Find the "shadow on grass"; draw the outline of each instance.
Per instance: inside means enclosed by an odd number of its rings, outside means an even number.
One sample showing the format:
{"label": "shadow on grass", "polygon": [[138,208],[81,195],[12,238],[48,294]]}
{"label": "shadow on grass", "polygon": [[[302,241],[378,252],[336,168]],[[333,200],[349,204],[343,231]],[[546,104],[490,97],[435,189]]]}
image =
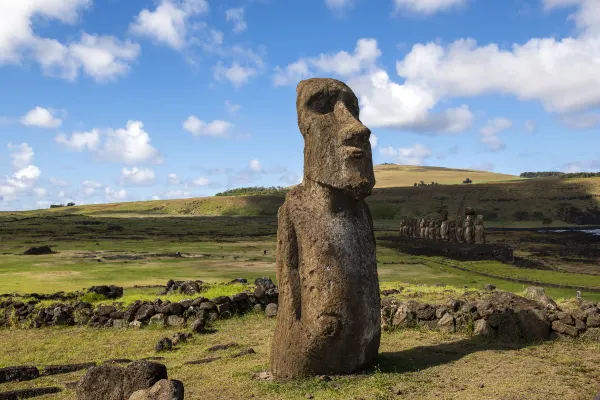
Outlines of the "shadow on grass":
{"label": "shadow on grass", "polygon": [[423,370],[432,367],[450,363],[461,359],[466,356],[477,352],[493,350],[498,351],[510,351],[519,349],[536,344],[535,342],[528,342],[510,343],[488,340],[478,337],[474,337],[458,341],[429,346],[421,346],[406,350],[395,352],[384,352],[380,353],[377,362],[380,371],[387,373],[396,373],[413,372]]}

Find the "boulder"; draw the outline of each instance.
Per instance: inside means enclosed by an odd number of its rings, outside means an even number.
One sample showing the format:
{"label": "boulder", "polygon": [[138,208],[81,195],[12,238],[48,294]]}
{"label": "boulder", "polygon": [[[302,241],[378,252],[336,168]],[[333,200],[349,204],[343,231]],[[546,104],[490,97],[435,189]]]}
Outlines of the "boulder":
{"label": "boulder", "polygon": [[489,336],[491,333],[490,325],[483,319],[482,319],[475,321],[474,328],[474,334],[476,335],[485,336]]}
{"label": "boulder", "polygon": [[110,314],[116,311],[116,308],[112,306],[111,306],[102,305],[97,308],[96,313],[99,316],[110,316]]}
{"label": "boulder", "polygon": [[437,323],[437,327],[441,330],[446,332],[453,333],[455,332],[455,321],[454,317],[450,314],[449,313],[445,313],[439,320]]}
{"label": "boulder", "polygon": [[169,315],[167,319],[166,323],[168,326],[175,327],[180,327],[185,326],[186,322],[186,321],[183,317],[176,315]]}
{"label": "boulder", "polygon": [[558,308],[556,302],[546,295],[543,287],[532,286],[525,289],[525,297],[526,297],[539,302],[543,304],[547,309],[552,310],[557,310]]}
{"label": "boulder", "polygon": [[175,380],[162,379],[155,383],[151,388],[134,392],[128,400],[184,400],[184,386],[182,382]]}
{"label": "boulder", "polygon": [[123,388],[124,399],[128,399],[135,391],[149,388],[162,379],[167,379],[167,369],[165,365],[159,363],[141,360],[130,363],[125,368]]}
{"label": "boulder", "polygon": [[587,313],[587,320],[586,318],[588,328],[596,328],[600,327],[600,314],[594,311],[593,312]]}
{"label": "boulder", "polygon": [[109,299],[115,299],[123,297],[123,287],[112,285],[101,285],[99,286],[94,286],[86,290],[91,293],[95,293],[103,296]]}
{"label": "boulder", "polygon": [[24,252],[23,254],[28,255],[43,255],[52,254],[52,250],[49,246],[45,245],[47,246],[33,247],[32,247]]}
{"label": "boulder", "polygon": [[267,305],[265,309],[265,315],[268,317],[272,318],[277,316],[278,309],[278,305],[274,303],[271,303]]}
{"label": "boulder", "polygon": [[204,319],[200,318],[200,319],[195,320],[191,325],[190,327],[193,333],[200,333],[204,332],[205,328],[206,322]]}
{"label": "boulder", "polygon": [[579,331],[576,327],[569,325],[557,320],[557,321],[552,322],[552,329],[556,332],[573,337],[577,337],[579,335]]}
{"label": "boulder", "polygon": [[521,334],[523,338],[529,341],[536,341],[549,339],[551,331],[551,325],[545,311],[533,309],[525,309],[523,310],[519,310],[516,314],[518,321]]}
{"label": "boulder", "polygon": [[165,314],[160,313],[154,315],[150,318],[148,322],[148,326],[153,327],[164,327],[166,323],[167,318]]}
{"label": "boulder", "polygon": [[557,314],[558,318],[558,320],[564,324],[573,326],[575,325],[575,321],[573,317],[570,313],[566,312],[561,312]]}
{"label": "boulder", "polygon": [[123,385],[124,384],[125,372],[123,368],[110,365],[101,365],[99,366],[90,368],[79,381],[76,387],[77,399],[80,400],[123,400],[125,397]]}
{"label": "boulder", "polygon": [[171,339],[165,337],[161,339],[156,343],[155,347],[155,351],[157,352],[168,351],[172,350],[173,345]]}
{"label": "boulder", "polygon": [[156,314],[154,307],[154,305],[150,304],[144,304],[139,307],[135,316],[135,319],[139,321],[143,321],[147,320],[151,317]]}
{"label": "boulder", "polygon": [[17,381],[26,381],[38,378],[40,375],[39,371],[36,367],[32,366],[11,366],[13,367],[0,368],[0,383],[10,382]]}

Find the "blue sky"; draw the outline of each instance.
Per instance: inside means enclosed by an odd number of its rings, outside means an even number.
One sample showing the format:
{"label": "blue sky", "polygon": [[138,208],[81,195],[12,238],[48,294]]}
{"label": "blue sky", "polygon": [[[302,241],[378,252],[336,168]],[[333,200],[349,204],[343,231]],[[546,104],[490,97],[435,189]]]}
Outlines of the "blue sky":
{"label": "blue sky", "polygon": [[0,210],[44,208],[53,203],[95,203],[204,196],[235,187],[254,185],[291,185],[301,180],[303,141],[296,124],[295,87],[299,80],[311,77],[332,77],[346,81],[359,97],[362,121],[372,130],[374,161],[479,169],[512,174],[535,170],[600,171],[600,73],[600,11],[596,0],[307,0],[301,1],[267,0],[105,0],[0,0]]}

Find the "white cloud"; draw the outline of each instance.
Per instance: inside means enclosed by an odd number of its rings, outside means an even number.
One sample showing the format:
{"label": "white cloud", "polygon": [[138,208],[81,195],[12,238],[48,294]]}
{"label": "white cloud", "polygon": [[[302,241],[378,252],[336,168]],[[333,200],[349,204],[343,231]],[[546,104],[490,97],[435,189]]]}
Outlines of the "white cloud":
{"label": "white cloud", "polygon": [[84,195],[87,196],[91,196],[95,194],[97,190],[104,187],[105,186],[97,182],[88,180],[86,180],[82,182],[83,190],[82,190]]}
{"label": "white cloud", "polygon": [[137,121],[129,120],[125,127],[116,130],[110,129],[103,133],[98,129],[93,129],[92,131],[80,133],[73,133],[69,139],[65,134],[58,134],[55,139],[58,143],[65,145],[69,149],[80,152],[86,150],[92,151],[100,160],[116,162],[121,162],[127,164],[149,163],[160,164],[164,161],[158,150],[151,145],[151,139],[149,134],[143,129],[144,125],[141,121]]}
{"label": "white cloud", "polygon": [[572,129],[585,130],[594,128],[600,124],[600,113],[596,112],[587,112],[583,113],[579,113],[561,116],[560,120],[563,124]]}
{"label": "white cloud", "polygon": [[325,0],[325,3],[328,8],[333,10],[338,11],[342,10],[352,5],[352,0]]}
{"label": "white cloud", "polygon": [[263,168],[260,163],[259,160],[254,159],[249,162],[249,167],[252,172],[260,173],[263,172]]}
{"label": "white cloud", "polygon": [[531,120],[529,120],[525,122],[525,129],[528,133],[532,133],[534,132],[536,128],[536,124],[535,121]]}
{"label": "white cloud", "polygon": [[238,8],[231,8],[226,11],[226,20],[234,24],[233,31],[235,33],[239,33],[245,31],[247,28],[247,23],[244,17],[244,7]]}
{"label": "white cloud", "polygon": [[493,171],[495,167],[493,163],[489,162],[483,162],[485,163],[475,164],[469,168],[477,171]]}
{"label": "white cloud", "polygon": [[21,123],[26,126],[33,126],[45,128],[58,128],[62,124],[62,120],[53,116],[51,110],[41,107],[37,107],[30,111],[21,118]]}
{"label": "white cloud", "polygon": [[11,201],[22,195],[29,195],[32,193],[40,193],[33,188],[41,174],[41,170],[36,166],[32,164],[34,154],[33,150],[27,143],[23,143],[16,145],[9,143],[8,148],[11,152],[12,165],[14,173],[10,176],[0,177],[0,199]]}
{"label": "white cloud", "polygon": [[257,68],[250,66],[244,66],[235,60],[230,66],[226,66],[223,62],[219,61],[214,67],[214,71],[213,76],[215,80],[220,81],[226,80],[231,82],[234,86],[238,87],[248,83],[250,79],[258,74]]}
{"label": "white cloud", "polygon": [[155,181],[155,174],[153,170],[149,169],[145,169],[136,167],[132,167],[131,169],[125,168],[122,169],[121,178],[121,184],[126,185],[133,186],[137,186],[152,185]]}
{"label": "white cloud", "polygon": [[381,127],[412,130],[426,134],[457,134],[471,127],[474,117],[468,106],[464,105],[439,112],[432,112],[442,98],[441,94],[432,88],[425,82],[406,82],[400,85],[391,80],[387,72],[377,67],[376,62],[381,53],[375,39],[359,39],[352,55],[344,51],[333,54],[322,54],[317,57],[301,59],[284,68],[276,67],[273,81],[275,86],[296,84],[300,80],[323,73],[336,75],[345,79],[358,97],[361,105],[361,119],[366,125],[374,128]]}
{"label": "white cloud", "polygon": [[191,133],[195,136],[205,136],[222,137],[227,136],[231,129],[233,128],[233,124],[226,121],[220,120],[215,120],[211,122],[206,122],[199,119],[195,116],[191,115],[184,121],[183,125],[183,129]]}
{"label": "white cloud", "polygon": [[375,134],[371,133],[370,137],[369,141],[370,139],[371,148],[374,149],[377,147],[378,143],[378,138]]}
{"label": "white cloud", "polygon": [[53,186],[62,187],[68,187],[71,185],[68,181],[62,180],[52,177],[51,179],[50,177],[50,182]]}
{"label": "white cloud", "polygon": [[192,181],[192,184],[196,186],[205,186],[209,184],[210,182],[211,181],[207,178],[203,177],[200,177]]}
{"label": "white cloud", "polygon": [[381,54],[375,39],[359,39],[352,55],[344,50],[334,54],[321,54],[316,57],[301,59],[289,65],[284,69],[276,66],[274,80],[274,86],[293,85],[300,80],[307,78],[315,74],[310,67],[322,73],[327,73],[339,75],[343,77],[349,77],[357,74],[365,70],[373,70],[377,59]]}
{"label": "white cloud", "polygon": [[110,187],[105,187],[105,196],[106,200],[110,202],[121,201],[127,198],[127,193],[125,189],[121,189],[119,190],[113,189]]}
{"label": "white cloud", "polygon": [[26,65],[23,61],[33,59],[41,66],[45,74],[75,81],[81,71],[98,81],[108,81],[126,73],[130,69],[129,64],[139,56],[139,46],[129,41],[123,42],[112,36],[104,36],[92,35],[82,32],[79,39],[64,44],[56,40],[37,36],[34,32],[34,25],[39,21],[56,21],[66,24],[73,24],[77,22],[81,12],[92,5],[92,0],[46,0],[42,1],[32,0],[8,1],[0,1],[0,65],[7,64]]}
{"label": "white cloud", "polygon": [[156,199],[160,199],[164,198],[169,199],[175,199],[188,198],[193,197],[191,193],[189,191],[181,190],[170,190],[156,194],[153,195],[153,198],[156,197]]}
{"label": "white cloud", "polygon": [[178,185],[181,183],[181,179],[174,173],[170,173],[169,175],[168,173],[168,183],[171,185]]}
{"label": "white cloud", "polygon": [[497,135],[503,131],[512,127],[514,122],[506,118],[495,118],[495,119],[488,121],[486,125],[480,130],[480,141],[486,145],[490,150],[495,151],[499,151],[505,148],[505,144]]}
{"label": "white cloud", "polygon": [[141,121],[135,121],[129,120],[125,128],[117,129],[116,131],[110,130],[107,134],[107,138],[102,147],[98,153],[100,157],[109,161],[121,162],[127,164],[148,163],[161,164],[163,160],[158,151],[150,144],[151,140],[150,135],[143,129],[144,125]]}
{"label": "white cloud", "polygon": [[417,13],[426,15],[430,15],[456,7],[465,5],[468,0],[394,0],[396,10],[406,10]]}
{"label": "white cloud", "polygon": [[207,1],[203,0],[186,0],[180,1],[162,0],[154,11],[144,9],[135,17],[134,21],[130,26],[130,32],[136,35],[148,37],[159,43],[165,44],[175,49],[180,50],[187,45],[188,37],[189,19],[194,16],[206,13],[209,9],[209,5]]}
{"label": "white cloud", "polygon": [[236,115],[239,110],[241,107],[240,105],[234,104],[228,100],[226,100],[225,105],[229,114],[234,115]]}
{"label": "white cloud", "polygon": [[416,144],[412,147],[408,148],[397,148],[387,147],[379,149],[382,155],[393,158],[401,164],[410,165],[423,165],[426,159],[430,158],[432,155],[432,151],[427,147],[420,144]]}
{"label": "white cloud", "polygon": [[290,185],[294,185],[298,184],[303,181],[302,180],[302,176],[298,174],[290,173],[289,172],[282,175],[279,180],[284,183]]}
{"label": "white cloud", "polygon": [[88,132],[74,132],[69,139],[65,134],[60,134],[56,136],[55,141],[58,143],[62,144],[71,150],[80,152],[87,149],[91,151],[96,150],[100,142],[100,131],[96,129]]}

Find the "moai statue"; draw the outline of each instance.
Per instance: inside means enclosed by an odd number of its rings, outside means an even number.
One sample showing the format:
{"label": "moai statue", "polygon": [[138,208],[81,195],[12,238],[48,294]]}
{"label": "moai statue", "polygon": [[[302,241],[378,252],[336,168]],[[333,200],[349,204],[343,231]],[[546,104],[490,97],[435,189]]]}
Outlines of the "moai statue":
{"label": "moai statue", "polygon": [[425,219],[421,219],[420,222],[420,238],[423,239],[427,239],[426,227],[426,223]]}
{"label": "moai statue", "polygon": [[484,244],[486,243],[485,236],[484,219],[483,215],[477,215],[475,223],[475,243],[480,244]]}
{"label": "moai statue", "polygon": [[402,220],[400,223],[400,227],[399,231],[400,237],[404,237],[405,235],[404,229],[405,227],[405,220]]}
{"label": "moai statue", "polygon": [[457,241],[456,232],[456,222],[455,220],[451,220],[449,221],[448,222],[448,241],[452,242],[456,242]]}
{"label": "moai statue", "polygon": [[420,219],[416,219],[415,222],[415,238],[420,238],[421,236],[421,221]]}
{"label": "moai statue", "polygon": [[435,232],[434,239],[439,241],[440,239],[441,241],[441,221],[440,219],[436,219],[435,222]]}
{"label": "moai statue", "polygon": [[470,244],[476,243],[475,242],[475,235],[474,216],[472,215],[467,215],[465,219],[464,226],[464,231],[465,241]]}
{"label": "moai statue", "polygon": [[407,227],[408,231],[407,236],[410,238],[412,238],[412,219],[409,218],[408,220]]}
{"label": "moai statue", "polygon": [[430,240],[434,240],[435,238],[435,221],[434,219],[430,219],[429,222],[429,230],[428,237]]}
{"label": "moai statue", "polygon": [[416,219],[411,219],[411,238],[416,238],[417,236],[416,232],[417,230]]}
{"label": "moai statue", "polygon": [[289,191],[278,213],[277,253],[276,260],[277,278],[279,285],[279,305],[270,358],[270,369],[276,379],[283,379],[314,375],[351,373],[365,368],[372,364],[378,353],[381,333],[380,298],[376,259],[376,245],[371,214],[364,199],[371,194],[375,181],[369,136],[371,131],[360,122],[358,100],[350,88],[342,82],[332,79],[307,79],[297,85],[297,104],[298,124],[305,141],[303,182]]}
{"label": "moai statue", "polygon": [[440,233],[440,239],[444,241],[448,241],[449,240],[448,229],[449,228],[448,221],[448,216],[446,212],[442,212],[440,218],[441,218]]}
{"label": "moai statue", "polygon": [[464,237],[463,222],[462,217],[458,216],[456,222],[456,238],[458,243],[463,243],[464,241]]}
{"label": "moai statue", "polygon": [[424,234],[423,238],[425,239],[429,239],[429,221],[428,219],[424,219]]}

